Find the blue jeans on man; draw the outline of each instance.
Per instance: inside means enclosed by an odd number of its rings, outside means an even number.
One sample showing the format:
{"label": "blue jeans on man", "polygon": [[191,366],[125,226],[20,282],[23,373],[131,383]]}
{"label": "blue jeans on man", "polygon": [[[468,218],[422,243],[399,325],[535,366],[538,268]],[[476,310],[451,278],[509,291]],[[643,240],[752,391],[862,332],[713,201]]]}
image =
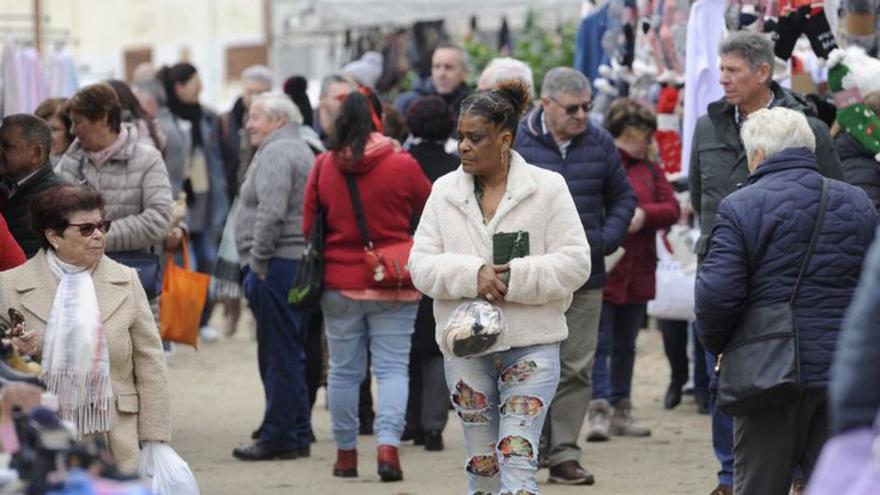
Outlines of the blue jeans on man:
{"label": "blue jeans on man", "polygon": [[258,359],[266,397],[266,403],[259,441],[267,447],[276,451],[288,451],[307,448],[310,444],[310,411],[306,378],[304,345],[306,328],[305,314],[294,310],[287,304],[287,296],[299,263],[296,259],[271,258],[266,279],[262,280],[248,268],[244,268],[244,292],[255,317],[257,330]]}

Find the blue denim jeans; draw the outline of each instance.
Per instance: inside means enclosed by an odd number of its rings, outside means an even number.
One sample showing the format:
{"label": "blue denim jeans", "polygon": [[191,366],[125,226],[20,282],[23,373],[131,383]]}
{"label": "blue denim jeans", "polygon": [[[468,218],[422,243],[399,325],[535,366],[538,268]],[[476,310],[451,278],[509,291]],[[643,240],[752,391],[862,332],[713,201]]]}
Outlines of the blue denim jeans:
{"label": "blue denim jeans", "polygon": [[452,400],[462,425],[465,439],[466,459],[466,470],[468,474],[468,493],[539,493],[536,478],[540,437],[548,406],[553,399],[560,377],[559,343],[538,346],[524,347],[470,359],[454,358],[445,360],[446,378]]}
{"label": "blue denim jeans", "polygon": [[706,370],[709,376],[709,388],[710,408],[712,423],[712,442],[715,455],[721,466],[718,475],[719,484],[733,487],[734,461],[733,445],[734,439],[734,429],[733,418],[722,411],[717,405],[717,399],[718,381],[715,372],[715,356],[706,351],[705,354]]}
{"label": "blue denim jeans", "polygon": [[321,300],[329,353],[328,398],[333,435],[338,449],[348,450],[356,448],[359,425],[358,404],[361,383],[366,375],[368,347],[374,375],[378,382],[378,412],[375,423],[377,444],[398,446],[404,427],[409,384],[408,370],[411,341],[418,303],[363,301],[346,298],[337,291],[325,291]]}
{"label": "blue denim jeans", "polygon": [[622,400],[630,398],[635,358],[635,346],[639,331],[643,325],[646,304],[630,304],[620,305],[603,302],[599,334],[593,369],[593,399],[607,399],[611,405],[616,405]]}
{"label": "blue denim jeans", "polygon": [[266,280],[261,280],[246,267],[244,273],[243,289],[256,320],[258,360],[266,398],[265,412],[260,431],[260,442],[279,450],[290,450],[310,446],[310,412],[306,379],[304,346],[306,327],[305,313],[290,308],[287,302],[287,295],[299,264],[297,260],[273,258],[269,262]]}

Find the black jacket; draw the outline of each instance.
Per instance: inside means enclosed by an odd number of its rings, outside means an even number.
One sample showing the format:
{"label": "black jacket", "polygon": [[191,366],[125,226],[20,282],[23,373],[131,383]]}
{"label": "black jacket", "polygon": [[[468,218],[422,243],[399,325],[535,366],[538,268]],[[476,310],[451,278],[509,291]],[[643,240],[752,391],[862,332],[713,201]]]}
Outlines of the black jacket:
{"label": "black jacket", "polygon": [[435,95],[443,98],[453,113],[453,117],[457,120],[463,100],[473,92],[466,84],[460,85],[456,90],[449,94],[445,95],[439,95],[429,77],[422,83],[418,85],[413,89],[399,95],[394,102],[394,108],[405,117],[410,105],[422,97]]}
{"label": "black jacket", "polygon": [[868,195],[875,207],[880,209],[880,164],[875,159],[872,153],[866,150],[844,130],[835,138],[835,148],[840,159],[845,180],[852,185],[862,188]]}
{"label": "black jacket", "polygon": [[29,259],[41,249],[40,235],[31,228],[31,203],[34,197],[48,188],[63,183],[62,179],[55,175],[50,165],[47,164],[21,186],[7,203],[0,201],[0,211],[7,221],[11,233]]}
{"label": "black jacket", "polygon": [[[689,175],[691,200],[693,208],[699,217],[701,235],[695,248],[700,260],[705,256],[709,246],[709,239],[719,202],[744,184],[749,174],[746,153],[740,137],[740,130],[735,121],[735,107],[722,99],[710,104],[706,115],[699,118],[694,134]],[[813,106],[801,96],[785,89],[774,82],[771,87],[775,96],[773,106],[787,108],[803,112],[807,117],[816,139],[816,154],[819,171],[826,177],[838,180],[844,180],[839,159],[834,150],[833,144],[827,125],[817,118]]]}

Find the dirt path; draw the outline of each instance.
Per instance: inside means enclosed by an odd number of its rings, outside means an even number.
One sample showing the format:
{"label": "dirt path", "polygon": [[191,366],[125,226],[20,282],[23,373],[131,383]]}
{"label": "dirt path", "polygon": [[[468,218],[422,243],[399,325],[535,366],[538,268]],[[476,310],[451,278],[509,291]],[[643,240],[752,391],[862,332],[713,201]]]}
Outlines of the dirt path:
{"label": "dirt path", "polygon": [[[244,319],[236,337],[203,347],[198,353],[179,347],[169,367],[173,401],[174,447],[192,465],[204,495],[271,494],[464,494],[466,485],[461,431],[456,418],[451,418],[444,435],[446,450],[440,453],[431,453],[406,443],[401,450],[405,482],[390,484],[381,484],[375,471],[375,443],[373,437],[360,437],[360,479],[342,480],[330,475],[335,454],[324,397],[321,393],[313,415],[313,423],[318,442],[312,446],[312,457],[302,460],[245,463],[232,459],[231,450],[246,441],[260,419],[264,401],[256,364],[256,347],[249,337],[249,319]],[[698,416],[692,399],[688,398],[675,411],[665,411],[661,403],[669,375],[658,331],[644,331],[639,338],[634,397],[639,414],[653,430],[653,436],[646,439],[616,439],[604,444],[585,444],[584,465],[595,474],[598,483],[591,487],[563,487],[546,484],[547,470],[539,472],[542,493],[551,495],[581,493],[626,495],[657,494],[705,494],[714,487],[716,464],[710,445],[710,425],[708,416]]]}

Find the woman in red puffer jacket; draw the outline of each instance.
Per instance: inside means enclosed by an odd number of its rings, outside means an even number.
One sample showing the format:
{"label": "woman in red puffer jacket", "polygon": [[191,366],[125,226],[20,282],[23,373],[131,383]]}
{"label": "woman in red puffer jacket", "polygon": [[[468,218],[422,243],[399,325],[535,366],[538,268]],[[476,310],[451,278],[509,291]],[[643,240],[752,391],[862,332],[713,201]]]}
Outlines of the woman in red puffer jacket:
{"label": "woman in red puffer jacket", "polygon": [[[367,369],[367,350],[378,385],[378,412],[375,423],[378,448],[378,473],[383,481],[399,481],[403,477],[398,454],[400,438],[403,431],[409,381],[408,371],[411,341],[420,295],[413,287],[376,288],[365,264],[365,248],[346,178],[351,177],[358,192],[372,248],[387,252],[412,241],[414,219],[420,215],[431,190],[431,184],[414,158],[401,150],[397,142],[381,134],[381,105],[368,88],[346,94],[330,136],[329,151],[317,158],[305,188],[303,231],[307,236],[315,219],[316,206],[320,203],[326,216],[324,292],[321,301],[329,352],[328,394],[333,435],[338,449],[333,476],[357,477],[358,393]],[[382,274],[377,270],[375,277],[380,280]]]}
{"label": "woman in red puffer jacket", "polygon": [[590,436],[595,440],[601,435],[650,436],[650,430],[636,421],[632,414],[630,395],[635,353],[635,343],[639,331],[643,326],[647,301],[653,300],[655,293],[656,247],[656,232],[674,224],[679,218],[679,205],[661,168],[649,161],[648,152],[656,127],[656,117],[650,110],[633,100],[622,99],[612,103],[604,123],[614,138],[631,185],[637,197],[637,207],[629,227],[629,232],[622,245],[625,253],[609,275],[604,291],[600,331],[593,371],[593,400],[590,407]]}

